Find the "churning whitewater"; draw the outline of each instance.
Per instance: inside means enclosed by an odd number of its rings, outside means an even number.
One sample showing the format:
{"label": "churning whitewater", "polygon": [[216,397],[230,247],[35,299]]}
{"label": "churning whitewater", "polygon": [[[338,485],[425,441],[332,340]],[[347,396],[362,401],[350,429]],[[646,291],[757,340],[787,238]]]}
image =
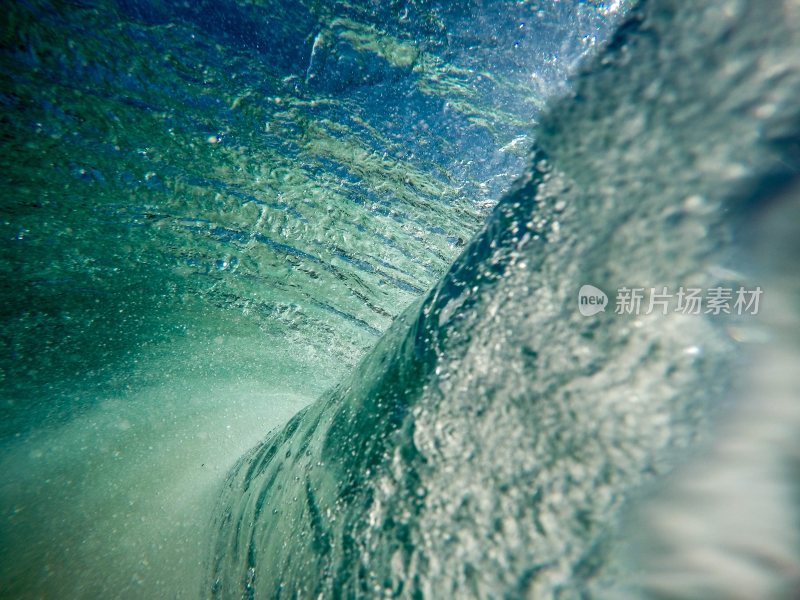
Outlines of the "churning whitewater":
{"label": "churning whitewater", "polygon": [[[577,311],[577,290],[585,283],[607,290],[647,285],[702,288],[747,283],[725,266],[733,261],[732,233],[759,193],[769,196],[796,177],[796,142],[800,129],[795,100],[800,90],[800,72],[792,54],[798,43],[798,3],[787,2],[756,6],[731,1],[687,5],[667,0],[655,0],[636,7],[604,50],[576,78],[574,91],[553,104],[542,120],[530,167],[492,213],[488,222],[425,299],[405,312],[348,379],[271,435],[240,461],[227,482],[214,527],[217,531],[208,586],[215,597],[579,598],[613,587],[610,559],[620,510],[642,485],[668,470],[704,428],[714,405],[724,404],[737,356],[728,321],[664,312],[636,318],[604,312],[588,319]],[[782,589],[791,570],[773,566],[778,576],[749,590],[758,596]],[[757,43],[765,30],[772,32],[767,48]],[[769,55],[770,69],[758,67]]]}

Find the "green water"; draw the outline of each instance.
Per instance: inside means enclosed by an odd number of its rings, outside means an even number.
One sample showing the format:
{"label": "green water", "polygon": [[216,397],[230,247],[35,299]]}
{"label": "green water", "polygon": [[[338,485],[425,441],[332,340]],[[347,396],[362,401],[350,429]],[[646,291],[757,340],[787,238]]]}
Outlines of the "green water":
{"label": "green water", "polygon": [[[791,598],[797,594],[798,529],[780,523],[797,523],[797,438],[800,416],[791,388],[797,376],[787,367],[797,355],[796,266],[799,119],[794,100],[800,90],[799,21],[785,18],[798,4],[762,6],[725,2],[694,5],[658,0],[639,5],[605,48],[575,77],[573,93],[553,102],[537,130],[537,150],[523,175],[433,289],[397,321],[352,375],[246,454],[231,472],[216,513],[217,538],[208,588],[216,598],[278,597],[285,591],[305,597],[503,598]],[[754,288],[759,280],[771,292],[760,314],[643,310],[628,314],[611,308],[624,288]],[[588,283],[608,292],[606,311],[587,316],[578,310],[579,289]]]}
{"label": "green water", "polygon": [[0,424],[3,558],[0,565],[3,597],[194,597],[202,578],[216,489],[230,465],[268,432],[350,372],[396,316],[445,272],[524,164],[537,114],[577,59],[601,39],[612,16],[597,6],[423,3],[400,5],[258,2],[176,4],[157,2],[35,2],[4,5],[1,66],[0,239]]}
{"label": "green water", "polygon": [[[605,17],[590,6],[569,14],[556,4],[512,10],[413,6],[409,10],[352,5],[249,3],[178,8],[158,3],[55,3],[10,4],[3,31],[3,214],[2,367],[4,394],[3,435],[22,432],[51,417],[63,420],[128,382],[135,388],[143,376],[135,362],[140,351],[182,338],[209,340],[220,336],[273,338],[280,347],[294,347],[312,371],[327,360],[350,368],[398,313],[440,276],[520,169],[537,112],[545,96],[602,26]],[[522,21],[548,23],[546,42],[517,47]],[[562,62],[544,61],[549,46],[565,52]],[[470,18],[485,18],[484,30],[467,30]],[[456,48],[448,27],[464,38]],[[185,368],[166,360],[165,369]],[[484,48],[481,38],[496,40]]]}
{"label": "green water", "polygon": [[[411,597],[792,597],[800,544],[789,522],[797,517],[796,459],[800,419],[793,400],[797,350],[796,257],[799,8],[796,0],[760,5],[724,0],[689,6],[672,0],[644,1],[612,32],[631,4],[599,1],[359,2],[33,0],[3,6],[0,70],[0,598],[112,598]],[[762,286],[767,290],[760,318],[668,315],[580,315],[575,300],[583,283],[613,292],[623,286]],[[684,460],[692,463],[652,504],[635,502]],[[732,417],[715,439],[711,425],[727,409]]]}

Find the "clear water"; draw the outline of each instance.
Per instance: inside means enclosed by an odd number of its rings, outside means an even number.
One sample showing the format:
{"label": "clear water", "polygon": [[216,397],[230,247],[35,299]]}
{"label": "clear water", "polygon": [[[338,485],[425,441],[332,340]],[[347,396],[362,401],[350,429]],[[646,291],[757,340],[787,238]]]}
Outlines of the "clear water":
{"label": "clear water", "polygon": [[[790,597],[800,543],[783,523],[796,517],[794,474],[763,475],[797,457],[790,363],[797,354],[795,253],[800,21],[795,0],[758,7],[728,0],[680,8],[665,0],[643,3],[595,56],[629,5],[597,2],[375,3],[207,2],[29,3],[9,5],[3,28],[2,330],[1,595],[8,598],[341,597],[578,597],[582,594]],[[696,556],[652,524],[685,522],[687,512],[714,513],[703,501],[689,501],[680,476],[656,495],[675,515],[651,499],[636,519],[630,504],[689,453],[710,456],[694,468],[742,479],[760,473],[769,497],[747,497],[775,523],[722,544],[724,521],[704,539],[681,535],[706,553]],[[580,315],[576,291],[587,282],[610,292],[622,286],[772,286],[761,317]],[[718,438],[749,440],[748,463],[702,441],[719,406],[733,416]],[[713,490],[743,495],[722,477]],[[752,396],[771,410],[747,412]]]}

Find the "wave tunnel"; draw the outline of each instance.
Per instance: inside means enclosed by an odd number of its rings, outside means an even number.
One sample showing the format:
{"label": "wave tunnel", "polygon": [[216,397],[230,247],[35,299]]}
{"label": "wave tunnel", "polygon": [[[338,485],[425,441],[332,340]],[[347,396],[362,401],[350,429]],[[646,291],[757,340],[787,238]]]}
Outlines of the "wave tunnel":
{"label": "wave tunnel", "polygon": [[800,595],[800,245],[800,1],[607,0],[197,0],[29,0],[4,3],[0,60],[0,599],[623,599],[793,599]]}

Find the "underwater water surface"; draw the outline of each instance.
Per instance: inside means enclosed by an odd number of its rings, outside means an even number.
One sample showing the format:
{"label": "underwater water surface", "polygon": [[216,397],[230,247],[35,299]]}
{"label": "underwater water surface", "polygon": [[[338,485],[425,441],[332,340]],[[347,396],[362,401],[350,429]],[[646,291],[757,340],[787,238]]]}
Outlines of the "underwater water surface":
{"label": "underwater water surface", "polygon": [[[450,598],[793,597],[800,580],[797,376],[797,237],[800,112],[800,4],[790,0],[761,5],[735,0],[703,3],[570,1],[344,2],[203,1],[33,2],[5,6],[0,75],[2,184],[0,323],[0,598]],[[652,310],[618,315],[613,305],[620,288],[679,289],[762,289],[761,312]],[[605,311],[582,315],[577,295],[584,284],[607,294]]]}

